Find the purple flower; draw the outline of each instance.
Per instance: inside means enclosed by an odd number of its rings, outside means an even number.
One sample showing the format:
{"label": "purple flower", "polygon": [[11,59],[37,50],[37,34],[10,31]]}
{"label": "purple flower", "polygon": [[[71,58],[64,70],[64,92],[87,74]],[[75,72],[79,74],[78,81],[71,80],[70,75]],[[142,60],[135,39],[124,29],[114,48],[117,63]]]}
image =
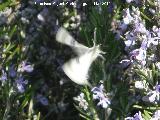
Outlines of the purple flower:
{"label": "purple flower", "polygon": [[147,31],[145,26],[143,25],[145,24],[140,23],[136,23],[135,26],[135,31],[134,32],[142,33],[146,33]]}
{"label": "purple flower", "polygon": [[108,98],[103,97],[98,100],[100,100],[98,104],[97,103],[98,107],[100,104],[103,108],[107,108],[110,103],[110,100],[109,102]]}
{"label": "purple flower", "polygon": [[115,34],[116,32],[115,38],[116,40],[120,40],[121,36],[121,35],[120,31],[116,31]]}
{"label": "purple flower", "polygon": [[126,25],[130,24],[133,19],[133,18],[130,14],[129,8],[125,10],[125,15],[124,13],[123,21]]}
{"label": "purple flower", "polygon": [[142,117],[140,110],[138,114],[137,112],[134,116],[135,117],[128,117],[124,119],[126,120],[144,120]]}
{"label": "purple flower", "polygon": [[160,38],[160,27],[157,32],[158,37]]}
{"label": "purple flower", "polygon": [[127,24],[123,23],[121,23],[120,22],[119,27],[122,33],[123,32],[127,29]]}
{"label": "purple flower", "polygon": [[155,36],[152,35],[156,33],[150,32],[147,33],[147,34],[148,42],[148,46],[147,44],[148,48],[150,45],[155,45],[155,46],[159,44],[159,41],[158,41],[160,38],[159,38]]}
{"label": "purple flower", "polygon": [[146,59],[145,61],[146,57],[146,50],[141,48],[137,49],[136,49],[130,52],[131,57],[131,61],[132,60],[136,59],[137,60],[144,66],[146,63]]}
{"label": "purple flower", "polygon": [[113,12],[115,5],[114,3],[110,1],[109,5],[108,6],[108,12],[111,13]]}
{"label": "purple flower", "polygon": [[29,72],[29,73],[33,71],[33,65],[29,65],[25,62],[27,61],[23,61],[19,68],[18,67],[18,71],[22,72],[26,71],[24,72]]}
{"label": "purple flower", "polygon": [[156,91],[152,91],[150,92],[145,96],[141,99],[146,102],[156,103],[157,95]]}
{"label": "purple flower", "polygon": [[136,39],[134,35],[132,34],[134,33],[130,33],[126,35],[127,42],[126,40],[125,43],[126,47],[129,47],[135,45],[135,39]]}
{"label": "purple flower", "polygon": [[48,99],[42,95],[40,94],[38,94],[37,97],[38,103],[39,101],[42,105],[47,106],[48,104]]}
{"label": "purple flower", "polygon": [[156,91],[160,93],[160,85],[157,85],[156,87]]}
{"label": "purple flower", "polygon": [[142,117],[140,110],[138,114],[137,112],[134,116],[134,120],[144,120]]}
{"label": "purple flower", "polygon": [[12,77],[16,77],[16,72],[13,64],[9,69],[9,76]]}
{"label": "purple flower", "polygon": [[99,87],[95,87],[92,89],[93,95],[93,99],[98,99],[99,101],[97,105],[99,106],[100,104],[103,108],[107,108],[110,103],[111,105],[110,101],[106,96],[103,91],[104,89],[104,87],[102,83]]}
{"label": "purple flower", "polygon": [[156,104],[160,99],[160,85],[156,85],[155,88],[155,90],[149,92],[147,95],[142,98],[143,101],[148,102],[155,103]]}
{"label": "purple flower", "polygon": [[155,33],[156,33],[159,38],[160,38],[160,28],[157,28],[157,26],[153,26],[153,28],[152,28]]}
{"label": "purple flower", "polygon": [[0,78],[1,81],[4,82],[7,80],[7,75],[5,71],[3,70],[2,69],[2,74]]}
{"label": "purple flower", "polygon": [[147,50],[148,45],[148,41],[147,40],[143,40],[141,44],[141,48],[144,50]]}
{"label": "purple flower", "polygon": [[155,111],[155,112],[152,118],[150,119],[153,120],[159,120],[160,118],[160,110],[159,110]]}
{"label": "purple flower", "polygon": [[28,84],[28,80],[24,80],[23,77],[19,77],[17,81],[16,79],[16,85],[19,92],[22,93],[25,91],[25,85]]}

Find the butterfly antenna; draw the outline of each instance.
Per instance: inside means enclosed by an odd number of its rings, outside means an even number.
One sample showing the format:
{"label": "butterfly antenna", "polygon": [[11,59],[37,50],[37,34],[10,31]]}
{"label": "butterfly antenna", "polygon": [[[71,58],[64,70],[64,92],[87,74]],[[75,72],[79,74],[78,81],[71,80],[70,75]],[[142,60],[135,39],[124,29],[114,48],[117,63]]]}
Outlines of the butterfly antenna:
{"label": "butterfly antenna", "polygon": [[97,46],[96,45],[96,34],[97,28],[95,28],[94,30],[94,34],[93,47]]}

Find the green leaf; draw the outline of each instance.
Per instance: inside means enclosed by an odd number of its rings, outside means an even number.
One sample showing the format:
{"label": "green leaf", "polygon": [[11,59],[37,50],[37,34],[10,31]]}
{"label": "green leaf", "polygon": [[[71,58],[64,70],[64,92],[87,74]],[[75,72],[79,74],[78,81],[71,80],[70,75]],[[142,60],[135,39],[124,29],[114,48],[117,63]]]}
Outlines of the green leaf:
{"label": "green leaf", "polygon": [[150,116],[148,111],[144,110],[144,116],[142,113],[142,115],[145,119],[146,120],[150,120],[151,118],[151,116]]}
{"label": "green leaf", "polygon": [[22,103],[20,107],[19,106],[19,111],[21,111],[27,106],[30,99],[30,95],[25,95],[25,98]]}
{"label": "green leaf", "polygon": [[11,3],[11,0],[9,0],[0,4],[0,11],[3,11],[7,6],[8,8]]}

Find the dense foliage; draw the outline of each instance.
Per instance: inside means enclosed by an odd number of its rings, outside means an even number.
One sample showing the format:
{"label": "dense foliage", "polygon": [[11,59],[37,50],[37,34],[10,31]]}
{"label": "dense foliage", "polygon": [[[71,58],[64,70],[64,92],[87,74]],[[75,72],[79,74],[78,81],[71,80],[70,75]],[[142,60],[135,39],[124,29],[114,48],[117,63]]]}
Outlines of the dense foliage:
{"label": "dense foliage", "polygon": [[[0,119],[5,120],[76,120],[80,119],[93,120],[158,120],[160,119],[160,41],[160,0],[100,0],[96,1],[84,0],[79,1],[71,0],[7,0],[0,0],[0,94]],[[78,58],[83,60],[84,54],[86,62],[91,60],[87,76],[87,80],[91,85],[76,84],[74,80],[62,69],[64,64],[71,58]],[[87,47],[82,54],[75,54],[74,48],[60,43],[56,41],[56,34],[60,27],[65,28],[76,41]],[[83,71],[86,64],[79,71],[77,79],[83,77]],[[93,56],[88,55],[93,52]],[[76,73],[73,70],[72,74]]]}

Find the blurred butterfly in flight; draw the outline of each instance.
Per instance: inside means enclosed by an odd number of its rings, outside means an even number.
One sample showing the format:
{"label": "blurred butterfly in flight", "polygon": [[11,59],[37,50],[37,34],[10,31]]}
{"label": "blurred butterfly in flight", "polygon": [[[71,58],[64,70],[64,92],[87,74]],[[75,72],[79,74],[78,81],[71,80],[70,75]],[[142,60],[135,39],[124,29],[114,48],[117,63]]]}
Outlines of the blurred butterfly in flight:
{"label": "blurred butterfly in flight", "polygon": [[91,87],[91,85],[88,81],[89,75],[88,77],[88,72],[90,67],[94,60],[99,56],[104,59],[102,55],[100,54],[104,54],[106,53],[100,50],[100,45],[95,45],[95,42],[93,46],[93,47],[90,48],[79,43],[63,28],[59,28],[59,29],[56,35],[56,41],[60,42],[61,43],[70,46],[74,51],[77,55],[77,57],[73,58],[72,58],[63,65],[62,68],[66,75],[74,82],[80,85],[87,85]]}

